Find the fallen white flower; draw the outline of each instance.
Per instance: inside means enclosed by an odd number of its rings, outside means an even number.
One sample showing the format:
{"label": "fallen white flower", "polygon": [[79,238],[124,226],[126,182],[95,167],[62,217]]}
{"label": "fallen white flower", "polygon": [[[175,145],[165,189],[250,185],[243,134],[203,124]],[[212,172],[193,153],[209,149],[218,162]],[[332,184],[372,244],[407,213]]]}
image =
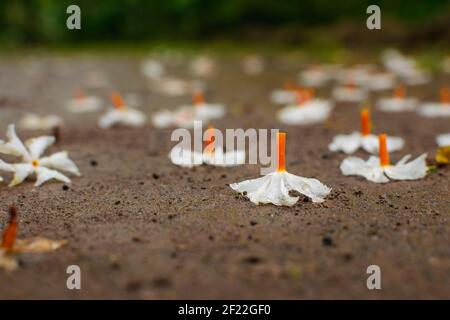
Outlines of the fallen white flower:
{"label": "fallen white flower", "polygon": [[333,73],[325,67],[311,67],[299,73],[299,80],[301,84],[307,87],[322,87],[332,80]]}
{"label": "fallen white flower", "polygon": [[223,117],[225,113],[225,107],[220,104],[214,104],[206,103],[204,100],[203,94],[196,92],[194,95],[194,101],[193,105],[183,106],[177,110],[172,112],[168,110],[163,110],[153,115],[152,120],[153,125],[159,128],[164,128],[172,126],[176,127],[191,128],[193,127],[195,121],[208,121],[212,119],[217,119]]}
{"label": "fallen white flower", "polygon": [[431,118],[444,117],[450,117],[450,88],[442,87],[440,94],[440,102],[425,103],[418,108],[418,113],[423,116]]}
{"label": "fallen white flower", "polygon": [[289,173],[285,170],[285,133],[279,133],[277,136],[278,145],[277,143],[277,170],[261,178],[243,181],[244,182],[230,184],[231,188],[243,194],[252,202],[256,204],[261,204],[271,203],[278,206],[293,206],[300,198],[289,195],[290,190],[296,191],[312,199],[313,202],[318,203],[323,202],[325,198],[332,190],[316,179],[300,177]]}
{"label": "fallen white flower", "polygon": [[378,109],[385,112],[393,112],[412,111],[416,109],[418,103],[417,99],[413,98],[407,98],[404,87],[397,87],[394,92],[394,96],[390,98],[382,98],[378,100],[377,105]]}
{"label": "fallen white flower", "polygon": [[441,134],[436,137],[436,143],[437,143],[439,147],[445,147],[450,146],[450,133],[446,133],[448,134]]}
{"label": "fallen white flower", "polygon": [[187,149],[179,145],[173,147],[169,155],[172,162],[173,163],[180,166],[190,168],[204,164],[214,166],[227,167],[241,165],[245,163],[245,152],[241,150],[224,152],[221,145],[216,147],[213,138],[213,129],[209,127],[208,132],[211,132],[207,138],[203,152]]}
{"label": "fallen white flower", "polygon": [[[379,142],[377,136],[370,133],[371,128],[370,114],[368,109],[363,109],[361,112],[361,132],[353,132],[347,135],[342,134],[334,136],[332,143],[329,144],[329,150],[334,152],[341,151],[347,154],[351,154],[361,148],[370,153],[379,153]],[[389,152],[397,151],[403,148],[404,144],[404,140],[399,137],[387,137],[387,147]]]}
{"label": "fallen white flower", "polygon": [[200,77],[208,78],[213,76],[215,74],[216,70],[216,65],[215,61],[211,58],[207,56],[199,56],[192,61],[190,65],[190,69],[193,75]]}
{"label": "fallen white flower", "polygon": [[151,89],[157,92],[171,96],[179,96],[188,94],[196,90],[205,90],[205,85],[203,82],[195,80],[186,80],[175,78],[163,77],[163,78],[156,80],[151,83]]}
{"label": "fallen white flower", "polygon": [[75,99],[69,100],[66,104],[66,108],[69,112],[76,113],[83,113],[94,112],[100,110],[102,107],[102,101],[100,98],[93,96],[87,96],[82,92],[80,92]]}
{"label": "fallen white flower", "polygon": [[395,75],[389,72],[378,72],[376,73],[370,73],[367,77],[363,85],[367,89],[373,91],[379,91],[391,89],[395,86],[395,82],[396,80]]}
{"label": "fallen white flower", "polygon": [[7,134],[8,142],[0,141],[0,153],[16,156],[20,156],[23,162],[16,164],[10,164],[0,160],[0,170],[10,172],[14,172],[14,177],[9,186],[14,186],[23,182],[29,176],[33,174],[37,175],[37,180],[34,186],[39,186],[48,180],[55,179],[69,184],[72,181],[66,176],[56,170],[60,170],[68,172],[78,176],[80,175],[79,169],[72,160],[69,159],[67,151],[57,152],[50,156],[41,158],[42,155],[47,148],[55,142],[54,136],[43,136],[27,140],[24,145],[16,134],[14,125],[8,125]]}
{"label": "fallen white flower", "polygon": [[159,62],[155,60],[150,59],[145,61],[144,61],[141,66],[141,70],[144,75],[149,78],[153,80],[157,80],[161,79],[164,75],[165,73],[165,69],[163,65]]}
{"label": "fallen white flower", "polygon": [[127,126],[138,127],[143,125],[147,122],[145,114],[126,105],[121,96],[117,94],[113,94],[112,98],[114,106],[114,108],[109,110],[107,113],[100,117],[99,122],[99,126],[102,128],[109,128],[116,124],[122,124]]}
{"label": "fallen white flower", "polygon": [[335,87],[332,91],[332,97],[338,101],[347,102],[359,102],[368,98],[368,96],[367,91],[361,88],[357,87],[352,84],[347,84],[349,85]]}
{"label": "fallen white flower", "polygon": [[323,122],[328,118],[333,108],[333,106],[331,102],[327,100],[312,98],[312,94],[307,91],[296,91],[297,99],[297,103],[293,105],[289,105],[281,109],[278,113],[278,119],[285,124],[294,125],[305,125]]}
{"label": "fallen white flower", "polygon": [[407,162],[411,156],[409,155],[404,156],[397,164],[391,166],[389,159],[389,155],[386,144],[386,135],[383,134],[379,136],[379,157],[372,156],[366,161],[357,157],[349,157],[343,160],[340,167],[341,171],[344,175],[359,175],[370,181],[378,183],[385,183],[391,181],[388,179],[397,180],[415,180],[425,177],[427,171],[426,158],[426,154],[423,154],[411,162]]}
{"label": "fallen white flower", "polygon": [[63,122],[62,118],[56,115],[51,115],[41,116],[33,113],[29,113],[20,119],[19,123],[19,127],[23,129],[30,130],[46,130],[61,126]]}

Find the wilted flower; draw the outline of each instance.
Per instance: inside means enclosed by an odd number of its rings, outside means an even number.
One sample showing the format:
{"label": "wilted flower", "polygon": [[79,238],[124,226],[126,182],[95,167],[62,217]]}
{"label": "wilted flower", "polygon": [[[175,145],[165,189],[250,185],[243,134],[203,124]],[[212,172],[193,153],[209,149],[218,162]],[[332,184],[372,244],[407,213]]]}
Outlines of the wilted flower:
{"label": "wilted flower", "polygon": [[357,157],[349,157],[343,160],[340,167],[341,171],[344,175],[358,175],[363,177],[370,181],[378,183],[385,183],[391,181],[388,179],[399,180],[415,180],[425,177],[428,169],[426,163],[426,154],[423,154],[411,162],[407,162],[411,156],[409,155],[404,156],[397,164],[393,165],[390,164],[389,155],[387,148],[387,138],[385,134],[381,134],[379,137],[379,157],[372,156],[366,161]]}
{"label": "wilted flower", "polygon": [[245,195],[252,202],[256,204],[261,204],[271,203],[280,206],[293,206],[300,198],[289,195],[289,191],[294,190],[312,199],[313,202],[321,203],[324,199],[332,190],[316,179],[306,178],[294,175],[287,172],[285,166],[285,133],[277,133],[277,170],[263,177],[255,179],[243,181],[244,182],[230,184],[231,188]]}

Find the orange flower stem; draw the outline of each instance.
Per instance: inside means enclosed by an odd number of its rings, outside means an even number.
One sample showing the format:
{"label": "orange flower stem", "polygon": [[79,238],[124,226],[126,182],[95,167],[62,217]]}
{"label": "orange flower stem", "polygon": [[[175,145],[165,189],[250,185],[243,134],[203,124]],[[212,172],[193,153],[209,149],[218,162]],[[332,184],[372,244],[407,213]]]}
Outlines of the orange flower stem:
{"label": "orange flower stem", "polygon": [[296,101],[297,106],[302,106],[304,104],[306,96],[304,91],[299,89],[294,91],[295,95]]}
{"label": "orange flower stem", "polygon": [[405,87],[401,85],[396,88],[395,87],[394,93],[394,97],[398,99],[404,99],[406,96],[406,91]]}
{"label": "orange flower stem", "polygon": [[204,94],[200,91],[197,91],[193,93],[193,104],[196,106],[204,104],[205,102]]}
{"label": "orange flower stem", "polygon": [[385,167],[385,166],[389,166],[390,164],[389,154],[387,148],[387,138],[386,134],[380,134],[378,138],[379,138],[379,152],[380,162],[380,166]]}
{"label": "orange flower stem", "polygon": [[285,164],[285,149],[286,133],[282,132],[278,132],[280,133],[277,133],[277,172],[284,172],[286,171]]}
{"label": "orange flower stem", "polygon": [[206,139],[204,143],[204,148],[206,149],[207,147],[207,152],[212,155],[215,151],[214,140],[215,142],[214,131],[214,127],[210,125],[207,130],[206,133]]}
{"label": "orange flower stem", "polygon": [[450,88],[448,87],[442,87],[440,91],[440,95],[441,103],[444,104],[450,104]]}
{"label": "orange flower stem", "polygon": [[361,134],[364,136],[366,136],[370,134],[371,130],[370,113],[369,109],[366,108],[361,111]]}
{"label": "orange flower stem", "polygon": [[12,250],[13,247],[16,240],[18,226],[17,219],[17,212],[15,207],[11,206],[9,210],[10,214],[10,217],[8,225],[5,229],[3,236],[1,247],[6,249],[7,250]]}
{"label": "orange flower stem", "polygon": [[115,92],[111,96],[113,104],[114,105],[116,109],[121,110],[126,108],[126,105],[122,97],[119,93]]}

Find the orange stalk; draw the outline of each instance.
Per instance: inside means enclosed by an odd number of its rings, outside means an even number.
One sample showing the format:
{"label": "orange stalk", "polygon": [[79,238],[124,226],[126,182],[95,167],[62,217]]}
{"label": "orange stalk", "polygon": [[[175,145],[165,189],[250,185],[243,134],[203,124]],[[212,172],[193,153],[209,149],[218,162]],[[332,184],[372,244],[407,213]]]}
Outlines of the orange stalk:
{"label": "orange stalk", "polygon": [[294,93],[296,98],[296,102],[297,106],[301,106],[305,103],[306,99],[306,95],[304,90],[302,90],[298,89],[294,91]]}
{"label": "orange stalk", "polygon": [[442,87],[440,91],[440,97],[441,103],[445,104],[449,104],[450,102],[450,88],[448,87]]}
{"label": "orange stalk", "polygon": [[361,134],[364,136],[370,135],[371,129],[370,112],[368,108],[364,108],[366,109],[361,110]]}
{"label": "orange stalk", "polygon": [[193,93],[193,104],[197,106],[205,103],[205,100],[203,92],[197,91]]}
{"label": "orange stalk", "polygon": [[81,89],[79,90],[77,90],[75,94],[75,98],[77,101],[81,101],[86,98],[85,92]]}
{"label": "orange stalk", "polygon": [[387,148],[387,138],[386,134],[380,134],[378,138],[379,138],[379,150],[380,166],[385,167],[385,166],[389,166],[390,164],[389,154]]}
{"label": "orange stalk", "polygon": [[284,85],[284,89],[287,91],[294,91],[298,89],[297,86],[293,80],[287,80]]}
{"label": "orange stalk", "polygon": [[113,93],[112,94],[112,99],[113,105],[114,105],[116,109],[121,110],[126,108],[126,105],[122,97],[119,93],[115,92]]}
{"label": "orange stalk", "polygon": [[10,218],[7,226],[4,231],[3,236],[1,247],[7,249],[5,250],[11,251],[15,243],[16,239],[18,226],[17,219],[17,212],[15,206],[11,206],[9,210],[10,216]]}
{"label": "orange stalk", "polygon": [[206,139],[204,143],[204,147],[208,154],[213,154],[215,150],[214,145],[215,138],[214,135],[214,127],[210,125],[207,130],[206,133]]}
{"label": "orange stalk", "polygon": [[286,133],[282,132],[278,132],[280,133],[277,133],[277,172],[284,172],[286,171],[285,162],[285,149]]}
{"label": "orange stalk", "polygon": [[394,93],[394,97],[398,99],[404,99],[406,96],[406,91],[405,87],[401,85],[396,88],[395,87]]}

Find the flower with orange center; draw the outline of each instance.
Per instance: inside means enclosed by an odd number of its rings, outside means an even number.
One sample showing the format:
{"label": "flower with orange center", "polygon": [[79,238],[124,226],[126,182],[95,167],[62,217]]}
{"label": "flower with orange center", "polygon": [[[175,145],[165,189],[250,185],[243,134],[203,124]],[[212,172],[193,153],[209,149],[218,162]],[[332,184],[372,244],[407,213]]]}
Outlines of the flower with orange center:
{"label": "flower with orange center", "polygon": [[182,146],[182,142],[173,147],[169,155],[172,163],[184,167],[192,168],[192,167],[204,164],[214,166],[227,167],[241,165],[245,163],[245,152],[242,150],[223,151],[222,141],[217,142],[216,137],[215,130],[211,125],[206,131],[204,135],[204,148],[203,152],[198,151]]}
{"label": "flower with orange center", "polygon": [[360,158],[354,157],[349,157],[343,160],[340,167],[341,171],[344,175],[358,175],[363,177],[370,181],[378,183],[385,183],[391,180],[414,180],[424,178],[428,170],[425,158],[426,160],[426,153],[420,156],[413,161],[407,162],[411,156],[407,155],[394,165],[390,163],[389,155],[387,145],[387,138],[385,134],[381,134],[378,138],[379,148],[379,157],[372,156],[366,161]]}
{"label": "flower with orange center", "polygon": [[270,94],[270,99],[272,103],[284,105],[289,104],[295,103],[297,100],[297,96],[296,92],[301,91],[301,88],[292,80],[287,80],[284,85],[283,89],[277,89],[273,90]]}
{"label": "flower with orange center", "polygon": [[94,112],[102,108],[102,101],[100,98],[93,96],[87,96],[83,90],[78,90],[75,94],[74,99],[70,100],[66,103],[66,109],[73,113],[83,113]]}
{"label": "flower with orange center", "polygon": [[[347,154],[351,154],[355,152],[360,148],[364,149],[365,151],[373,154],[378,153],[379,149],[378,139],[376,135],[371,134],[371,126],[370,113],[369,109],[366,108],[361,111],[361,131],[359,132],[355,131],[346,135],[344,134],[336,135],[328,147],[330,151],[336,152],[341,151]],[[400,150],[404,145],[404,140],[399,137],[387,137],[387,147],[390,152]]]}
{"label": "flower with orange center", "polygon": [[225,113],[224,105],[207,103],[202,92],[197,90],[193,94],[193,104],[191,105],[182,106],[178,109],[174,111],[164,110],[158,112],[152,117],[152,121],[155,126],[159,128],[174,127],[192,128],[195,121],[207,121],[223,117]]}
{"label": "flower with orange center", "polygon": [[117,124],[134,127],[138,127],[142,126],[146,123],[147,119],[145,114],[139,111],[129,107],[125,102],[120,94],[116,92],[114,92],[111,97],[113,104],[114,108],[111,108],[107,113],[100,117],[99,122],[99,126],[103,128],[109,128]]}
{"label": "flower with orange center", "polygon": [[45,182],[53,179],[70,184],[71,180],[66,176],[58,171],[60,170],[68,172],[78,176],[80,175],[78,168],[73,161],[69,159],[66,151],[59,152],[47,157],[41,157],[45,150],[55,142],[55,137],[51,136],[45,136],[29,139],[23,144],[16,134],[14,125],[9,125],[7,131],[8,142],[0,141],[0,153],[21,157],[22,162],[18,163],[10,164],[0,160],[0,170],[14,173],[14,177],[9,186],[14,186],[23,182],[29,175],[36,175],[37,179],[35,186],[39,186]]}
{"label": "flower with orange center", "polygon": [[386,112],[393,112],[412,111],[416,109],[418,101],[414,98],[408,98],[406,95],[406,90],[404,86],[398,86],[394,91],[392,97],[380,98],[377,102],[377,106],[379,110]]}
{"label": "flower with orange center", "polygon": [[440,102],[436,102],[426,103],[421,106],[418,110],[419,114],[423,116],[431,118],[444,117],[450,117],[450,87],[442,87],[440,91]]}
{"label": "flower with orange center", "polygon": [[278,119],[285,124],[294,125],[305,125],[319,123],[325,121],[329,116],[333,107],[333,104],[327,100],[319,99],[314,97],[314,91],[303,89],[294,91],[296,99],[296,103],[287,106],[281,109],[278,113]]}
{"label": "flower with orange center", "polygon": [[368,94],[364,89],[357,86],[354,81],[350,79],[344,85],[338,86],[333,89],[331,94],[335,100],[343,102],[359,102],[363,100],[367,99]]}
{"label": "flower with orange center", "polygon": [[276,156],[277,162],[275,171],[260,178],[245,181],[237,183],[229,184],[232,189],[244,195],[252,202],[256,204],[264,204],[271,203],[278,206],[292,206],[298,202],[299,197],[291,196],[288,191],[296,191],[312,199],[313,202],[318,203],[323,202],[325,198],[331,191],[331,189],[316,179],[302,177],[291,174],[286,171],[285,162],[285,145],[286,133],[277,133],[277,145]]}

